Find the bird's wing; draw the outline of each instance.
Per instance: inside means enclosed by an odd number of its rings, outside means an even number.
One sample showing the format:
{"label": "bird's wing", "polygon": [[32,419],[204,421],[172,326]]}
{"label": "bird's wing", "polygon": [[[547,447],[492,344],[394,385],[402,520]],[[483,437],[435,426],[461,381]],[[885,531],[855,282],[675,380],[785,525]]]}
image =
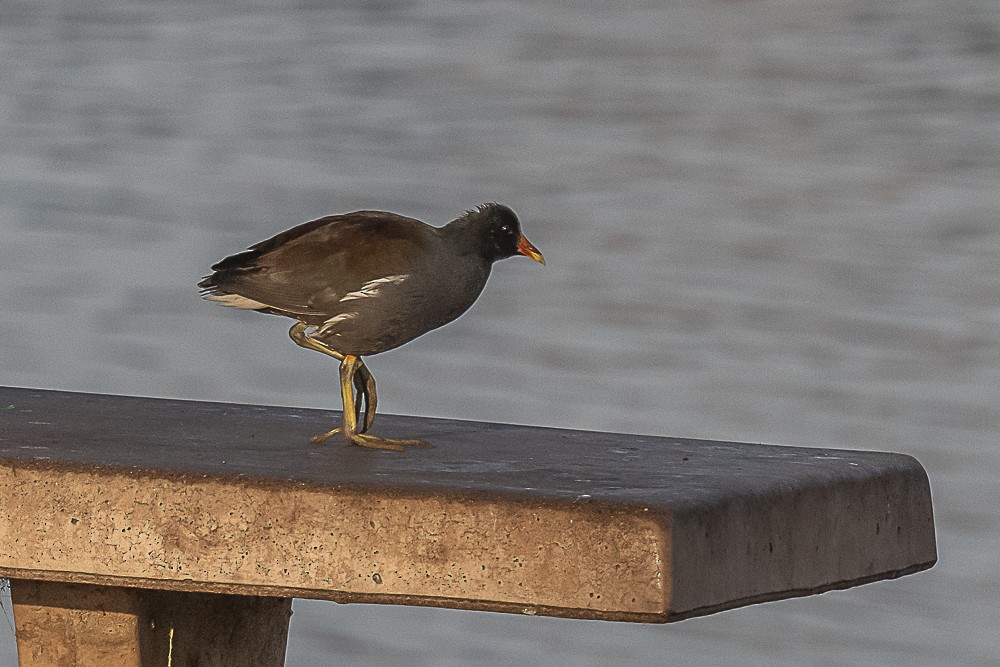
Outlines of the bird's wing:
{"label": "bird's wing", "polygon": [[250,301],[230,304],[255,309],[266,309],[294,315],[317,316],[335,314],[341,298],[376,279],[397,275],[433,240],[434,229],[417,220],[386,212],[362,211],[343,215],[330,216],[302,224],[252,246],[248,250],[226,258],[213,266],[214,273],[199,284],[209,298],[234,295]]}

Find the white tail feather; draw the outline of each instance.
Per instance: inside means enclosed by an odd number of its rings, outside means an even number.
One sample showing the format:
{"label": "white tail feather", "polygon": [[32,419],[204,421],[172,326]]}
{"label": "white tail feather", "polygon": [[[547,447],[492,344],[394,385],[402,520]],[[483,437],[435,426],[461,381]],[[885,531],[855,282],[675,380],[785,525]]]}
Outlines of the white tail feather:
{"label": "white tail feather", "polygon": [[210,294],[204,296],[205,299],[216,302],[223,306],[244,309],[256,310],[269,307],[268,305],[236,294]]}

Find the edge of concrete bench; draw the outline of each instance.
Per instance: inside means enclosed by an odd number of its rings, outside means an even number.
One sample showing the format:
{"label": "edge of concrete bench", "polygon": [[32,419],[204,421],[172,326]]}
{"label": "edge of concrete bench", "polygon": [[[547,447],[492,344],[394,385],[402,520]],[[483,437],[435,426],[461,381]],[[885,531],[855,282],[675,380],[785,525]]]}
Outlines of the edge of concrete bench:
{"label": "edge of concrete bench", "polygon": [[937,561],[929,482],[916,459],[901,454],[703,441],[381,415],[374,430],[385,435],[427,438],[436,447],[397,453],[350,447],[337,440],[316,446],[307,437],[327,429],[340,414],[327,411],[102,395],[0,387],[0,577],[204,593],[437,606],[609,620],[667,622],[749,604],[838,589],[924,570]]}

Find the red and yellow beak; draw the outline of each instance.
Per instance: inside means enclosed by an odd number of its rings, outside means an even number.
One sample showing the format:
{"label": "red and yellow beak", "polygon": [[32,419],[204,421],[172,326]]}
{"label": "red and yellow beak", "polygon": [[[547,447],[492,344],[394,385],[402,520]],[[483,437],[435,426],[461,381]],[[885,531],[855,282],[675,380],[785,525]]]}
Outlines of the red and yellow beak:
{"label": "red and yellow beak", "polygon": [[540,251],[532,244],[528,241],[526,237],[522,234],[518,242],[516,249],[517,253],[524,255],[544,265],[545,261]]}

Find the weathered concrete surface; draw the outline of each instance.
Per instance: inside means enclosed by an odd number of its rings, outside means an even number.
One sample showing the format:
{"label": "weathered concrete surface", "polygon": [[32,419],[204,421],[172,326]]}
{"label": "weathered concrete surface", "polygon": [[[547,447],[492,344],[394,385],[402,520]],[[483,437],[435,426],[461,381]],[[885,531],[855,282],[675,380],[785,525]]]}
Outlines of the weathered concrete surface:
{"label": "weathered concrete surface", "polygon": [[336,440],[316,446],[307,437],[328,428],[338,415],[324,411],[106,396],[0,388],[0,576],[188,591],[427,605],[635,621],[670,621],[754,602],[808,594],[901,575],[930,567],[937,558],[927,475],[913,458],[895,454],[724,443],[387,416],[380,416],[374,429],[383,435],[427,438],[437,447],[397,453],[350,447]]}
{"label": "weathered concrete surface", "polygon": [[170,665],[174,667],[230,667],[234,665],[253,665],[257,667],[279,667],[284,664],[291,599],[222,595],[108,587],[83,584],[13,580],[11,584],[20,667],[79,667],[86,666],[141,667]]}

